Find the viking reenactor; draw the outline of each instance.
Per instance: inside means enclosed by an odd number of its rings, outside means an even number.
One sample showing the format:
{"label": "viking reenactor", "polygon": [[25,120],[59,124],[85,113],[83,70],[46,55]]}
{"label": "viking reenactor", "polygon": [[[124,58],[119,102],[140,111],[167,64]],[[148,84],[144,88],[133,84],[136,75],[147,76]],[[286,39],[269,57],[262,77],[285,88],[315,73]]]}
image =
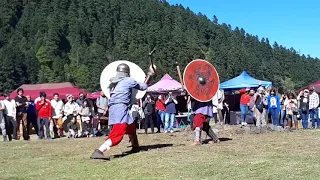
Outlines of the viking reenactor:
{"label": "viking reenactor", "polygon": [[[149,72],[144,82],[145,83],[137,82],[134,78],[130,77],[130,73],[129,61],[128,64],[124,63],[119,64],[116,69],[116,75],[110,79],[110,83],[109,88],[110,93],[105,95],[110,95],[109,104],[109,125],[112,126],[111,131],[106,140],[98,149],[94,151],[90,158],[93,159],[104,159],[108,161],[109,157],[104,155],[104,152],[109,151],[111,147],[119,144],[123,138],[126,133],[129,137],[132,146],[132,152],[137,152],[140,150],[134,120],[130,114],[129,110],[129,106],[132,104],[131,100],[134,88],[143,91],[147,89],[147,83],[152,75],[155,73],[155,65],[150,65]],[[110,74],[112,72],[106,72]],[[137,72],[131,72],[135,74]],[[109,67],[107,66],[105,70]],[[100,85],[103,86],[103,84]]]}
{"label": "viking reenactor", "polygon": [[185,88],[191,97],[192,110],[192,114],[194,114],[193,125],[193,129],[195,133],[195,140],[193,145],[201,145],[201,130],[205,131],[210,138],[209,143],[215,143],[220,142],[217,136],[213,131],[209,124],[210,120],[213,116],[213,108],[212,99],[217,92],[219,88],[219,77],[217,72],[213,65],[206,61],[198,59],[193,61],[189,63],[185,69],[183,77],[184,83]]}
{"label": "viking reenactor", "polygon": [[201,131],[204,131],[210,138],[209,143],[211,144],[220,142],[218,137],[214,132],[210,126],[210,124],[209,126],[210,120],[213,116],[213,110],[212,101],[204,102],[200,102],[194,99],[190,101],[194,101],[192,109],[193,112],[191,113],[195,114],[193,124],[193,129],[195,134],[194,141],[193,145],[199,145],[202,143],[201,138]]}

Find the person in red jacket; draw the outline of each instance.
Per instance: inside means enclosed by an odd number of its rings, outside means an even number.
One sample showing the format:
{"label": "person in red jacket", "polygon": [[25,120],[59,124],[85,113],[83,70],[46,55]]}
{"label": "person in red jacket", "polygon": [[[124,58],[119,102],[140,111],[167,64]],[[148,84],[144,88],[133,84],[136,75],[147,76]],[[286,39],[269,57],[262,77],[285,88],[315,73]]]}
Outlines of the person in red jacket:
{"label": "person in red jacket", "polygon": [[247,125],[246,120],[246,116],[248,112],[249,108],[249,105],[251,97],[249,94],[250,90],[250,88],[246,88],[244,93],[242,90],[239,91],[241,95],[240,103],[241,117],[242,123],[240,124],[245,125]]}
{"label": "person in red jacket", "polygon": [[157,125],[158,131],[155,133],[160,133],[160,128],[161,124],[162,124],[164,128],[164,121],[166,109],[165,105],[165,101],[162,95],[161,94],[158,96],[158,100],[156,102],[157,118],[157,122],[158,120]]}
{"label": "person in red jacket", "polygon": [[38,121],[37,119],[38,127],[38,139],[43,139],[44,137],[43,128],[45,125],[46,131],[46,136],[47,140],[51,140],[50,131],[49,127],[52,115],[52,109],[50,101],[46,99],[46,93],[44,92],[40,92],[40,96],[41,100],[36,103],[36,109],[38,113]]}

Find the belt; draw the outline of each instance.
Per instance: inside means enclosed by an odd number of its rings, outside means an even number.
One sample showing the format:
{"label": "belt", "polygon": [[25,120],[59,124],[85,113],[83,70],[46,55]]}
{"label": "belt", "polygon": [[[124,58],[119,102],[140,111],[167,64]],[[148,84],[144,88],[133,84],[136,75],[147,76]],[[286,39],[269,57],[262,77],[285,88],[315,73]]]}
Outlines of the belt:
{"label": "belt", "polygon": [[110,104],[109,107],[110,107],[114,105],[121,104],[123,104],[129,107],[130,105],[131,107],[131,105],[127,103],[120,102],[118,103]]}

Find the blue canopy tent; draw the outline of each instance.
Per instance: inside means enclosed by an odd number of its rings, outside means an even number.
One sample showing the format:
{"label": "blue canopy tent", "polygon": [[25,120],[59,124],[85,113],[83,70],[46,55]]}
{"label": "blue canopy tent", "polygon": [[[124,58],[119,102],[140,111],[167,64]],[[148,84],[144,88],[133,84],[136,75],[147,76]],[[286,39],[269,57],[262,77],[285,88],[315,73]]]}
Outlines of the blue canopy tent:
{"label": "blue canopy tent", "polygon": [[249,87],[257,87],[260,85],[265,87],[266,86],[272,86],[272,82],[266,81],[258,80],[254,78],[249,75],[244,71],[240,74],[240,75],[234,78],[224,82],[220,84],[220,89],[239,89]]}

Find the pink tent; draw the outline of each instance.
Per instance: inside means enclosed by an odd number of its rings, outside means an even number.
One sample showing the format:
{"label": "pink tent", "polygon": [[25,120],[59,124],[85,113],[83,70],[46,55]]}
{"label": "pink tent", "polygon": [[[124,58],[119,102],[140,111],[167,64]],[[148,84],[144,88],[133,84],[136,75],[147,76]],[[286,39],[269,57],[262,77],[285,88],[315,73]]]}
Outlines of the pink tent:
{"label": "pink tent", "polygon": [[96,92],[90,93],[87,94],[87,98],[93,99],[97,99],[100,95],[100,91]]}
{"label": "pink tent", "polygon": [[151,86],[147,89],[147,92],[155,92],[159,93],[163,92],[174,91],[181,90],[182,88],[182,84],[175,80],[167,74],[165,74],[160,81]]}
{"label": "pink tent", "polygon": [[[55,93],[59,93],[59,94],[62,99],[66,98],[67,93],[68,94],[72,94],[75,98],[78,98],[79,93],[86,93],[86,92],[74,86],[72,83],[68,82],[63,82],[65,83],[56,83],[36,84],[24,84],[19,87],[19,88],[23,88],[24,92],[24,95],[30,95],[32,99],[33,99],[37,98],[40,94],[40,91],[44,91],[47,95],[47,98],[52,100],[54,92]],[[17,89],[10,93],[11,98],[14,98],[16,95],[17,97]]]}

